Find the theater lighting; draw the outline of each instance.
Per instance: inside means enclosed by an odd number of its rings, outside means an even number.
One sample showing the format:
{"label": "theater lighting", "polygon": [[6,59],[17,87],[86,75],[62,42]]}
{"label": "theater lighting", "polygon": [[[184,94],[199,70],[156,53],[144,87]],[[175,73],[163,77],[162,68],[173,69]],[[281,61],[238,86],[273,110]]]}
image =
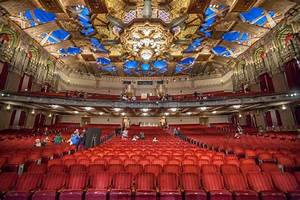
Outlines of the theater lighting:
{"label": "theater lighting", "polygon": [[288,108],[284,105],[282,105],[282,110],[286,110]]}
{"label": "theater lighting", "polygon": [[52,108],[55,109],[59,108],[59,105],[51,105]]}
{"label": "theater lighting", "polygon": [[151,109],[145,108],[144,108],[140,110],[142,110],[142,112],[147,112]]}
{"label": "theater lighting", "polygon": [[51,112],[48,116],[50,119],[52,116]]}
{"label": "theater lighting", "polygon": [[207,110],[207,107],[200,107],[200,110],[203,111]]}
{"label": "theater lighting", "polygon": [[242,114],[239,114],[239,118],[242,118]]}
{"label": "theater lighting", "polygon": [[216,114],[218,112],[216,111],[212,111],[212,114]]}
{"label": "theater lighting", "polygon": [[74,111],[74,114],[79,114],[79,112],[78,111]]}
{"label": "theater lighting", "polygon": [[35,110],[33,109],[31,112],[31,114],[35,114]]}
{"label": "theater lighting", "polygon": [[121,115],[124,116],[127,114],[123,112],[122,111]]}
{"label": "theater lighting", "polygon": [[113,110],[117,112],[118,112],[122,109],[118,108],[114,108]]}
{"label": "theater lighting", "polygon": [[232,107],[235,109],[237,109],[241,108],[241,105],[233,105]]}
{"label": "theater lighting", "polygon": [[176,112],[177,110],[177,108],[172,108],[170,109],[172,112]]}
{"label": "theater lighting", "polygon": [[8,104],[6,107],[6,110],[10,110],[11,108],[10,104],[9,106]]}
{"label": "theater lighting", "polygon": [[167,112],[163,114],[166,116],[169,116],[169,113]]}
{"label": "theater lighting", "polygon": [[148,113],[142,113],[143,116],[148,116]]}
{"label": "theater lighting", "polygon": [[185,113],[188,115],[189,115],[193,114],[190,112]]}
{"label": "theater lighting", "polygon": [[105,113],[103,112],[99,112],[99,115],[103,115]]}
{"label": "theater lighting", "polygon": [[87,111],[90,111],[94,109],[93,107],[85,107],[83,108]]}

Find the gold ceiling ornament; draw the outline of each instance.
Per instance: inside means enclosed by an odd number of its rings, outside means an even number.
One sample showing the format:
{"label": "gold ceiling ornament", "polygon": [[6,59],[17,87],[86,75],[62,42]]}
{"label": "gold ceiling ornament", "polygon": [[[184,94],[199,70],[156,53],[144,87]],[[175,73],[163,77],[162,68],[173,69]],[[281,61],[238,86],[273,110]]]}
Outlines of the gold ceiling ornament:
{"label": "gold ceiling ornament", "polygon": [[126,28],[122,34],[120,35],[120,39],[123,46],[126,51],[131,55],[138,59],[142,59],[144,61],[148,61],[161,56],[165,52],[169,49],[173,42],[174,36],[167,27],[163,26],[160,22],[156,21],[157,22],[152,22],[137,22],[133,23],[130,27]]}

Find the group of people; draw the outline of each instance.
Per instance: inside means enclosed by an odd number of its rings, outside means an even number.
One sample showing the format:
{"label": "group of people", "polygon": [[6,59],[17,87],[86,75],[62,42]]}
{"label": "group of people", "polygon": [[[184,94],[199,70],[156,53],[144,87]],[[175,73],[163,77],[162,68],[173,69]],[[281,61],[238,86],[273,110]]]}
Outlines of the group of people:
{"label": "group of people", "polygon": [[127,101],[132,101],[133,102],[137,100],[136,96],[130,96],[132,97],[125,95],[127,94],[122,94],[121,97],[122,100]]}
{"label": "group of people", "polygon": [[[134,141],[143,140],[145,139],[145,135],[144,132],[140,132],[139,134],[133,135],[132,139],[130,140]],[[126,140],[129,139],[128,132],[128,131],[129,130],[125,129],[122,131],[116,131],[116,133],[120,133],[122,139]],[[152,141],[155,143],[159,142],[158,141],[158,140],[155,136]]]}
{"label": "group of people", "polygon": [[73,133],[68,141],[69,144],[71,145],[75,145],[79,151],[80,150],[83,149],[85,144],[86,136],[86,131],[84,128],[81,133],[80,133],[79,129],[76,129]]}
{"label": "group of people", "polygon": [[43,140],[39,138],[36,139],[34,145],[36,147],[42,147],[46,146],[49,142],[51,142],[55,144],[61,144],[63,142],[63,138],[60,132],[57,132],[54,138],[52,139],[54,140],[50,140],[49,137],[50,136],[46,136]]}

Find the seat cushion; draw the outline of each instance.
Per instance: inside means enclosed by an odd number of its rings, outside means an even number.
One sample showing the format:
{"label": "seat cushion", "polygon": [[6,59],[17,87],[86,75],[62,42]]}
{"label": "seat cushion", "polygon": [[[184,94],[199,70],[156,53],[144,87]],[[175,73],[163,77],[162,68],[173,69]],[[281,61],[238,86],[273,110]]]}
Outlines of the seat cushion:
{"label": "seat cushion", "polygon": [[7,193],[6,194],[4,199],[9,200],[28,200],[29,198],[32,194],[31,192],[25,191],[11,191]]}
{"label": "seat cushion", "polygon": [[263,191],[265,192],[261,192],[261,199],[264,200],[286,200],[286,197],[284,193],[282,193],[274,191]]}
{"label": "seat cushion", "polygon": [[92,189],[88,189],[85,195],[85,200],[106,200],[107,194],[107,190],[102,190]]}
{"label": "seat cushion", "polygon": [[62,190],[60,193],[59,199],[62,200],[80,200],[82,199],[83,191],[81,190],[77,190],[65,189],[67,190]]}
{"label": "seat cushion", "polygon": [[210,191],[209,196],[210,194],[210,200],[232,200],[232,195],[229,191],[225,190],[213,190],[215,191]]}
{"label": "seat cushion", "polygon": [[253,191],[249,190],[244,190],[246,191],[236,191],[234,192],[235,200],[259,200],[259,197],[257,193]]}
{"label": "seat cushion", "polygon": [[111,197],[108,199],[113,200],[131,200],[131,191],[129,190],[118,190],[114,189],[110,192],[109,196]]}
{"label": "seat cushion", "polygon": [[135,200],[156,200],[157,193],[155,192],[157,191],[146,191],[138,190],[140,191],[136,191],[135,196]]}
{"label": "seat cushion", "polygon": [[56,191],[50,190],[43,190],[41,191],[36,191],[33,195],[32,200],[56,200],[56,193],[57,195]]}
{"label": "seat cushion", "polygon": [[205,191],[201,190],[194,191],[190,190],[185,190],[185,199],[188,200],[205,200],[207,199],[207,195]]}
{"label": "seat cushion", "polygon": [[181,197],[181,193],[177,191],[161,191],[160,194],[160,200],[179,200],[183,199]]}

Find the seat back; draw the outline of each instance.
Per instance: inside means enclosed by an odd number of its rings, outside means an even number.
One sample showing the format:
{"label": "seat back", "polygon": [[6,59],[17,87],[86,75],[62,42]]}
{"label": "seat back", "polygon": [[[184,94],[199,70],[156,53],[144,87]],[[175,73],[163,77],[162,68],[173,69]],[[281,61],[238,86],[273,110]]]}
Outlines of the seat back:
{"label": "seat back", "polygon": [[34,163],[34,164],[29,165],[28,170],[27,168],[27,172],[33,173],[44,174],[45,174],[47,170],[47,166],[46,164],[42,164],[38,165]]}
{"label": "seat back", "polygon": [[219,174],[203,174],[202,178],[202,182],[204,187],[207,191],[222,190],[224,189],[224,184],[223,177]]}
{"label": "seat back", "polygon": [[48,167],[48,173],[64,173],[66,171],[66,167],[64,165],[60,164],[54,164]]}
{"label": "seat back", "polygon": [[237,166],[232,164],[225,164],[221,166],[221,171],[223,175],[226,174],[235,174],[239,173],[239,170]]}
{"label": "seat back", "polygon": [[251,173],[253,172],[257,173],[255,172],[259,172],[261,171],[258,165],[254,164],[240,164],[240,169],[243,174]]}
{"label": "seat back", "polygon": [[120,164],[109,164],[107,168],[107,171],[113,174],[117,173],[124,172],[124,166]]}
{"label": "seat back", "polygon": [[224,176],[224,180],[226,188],[230,190],[231,191],[241,191],[246,190],[248,189],[248,185],[247,182],[242,174],[238,174],[237,173],[233,174],[225,174]]}
{"label": "seat back", "polygon": [[16,182],[16,181],[18,177],[17,173],[12,172],[8,172],[6,173],[0,173],[0,191],[5,192],[10,190],[15,186]]}
{"label": "seat back", "polygon": [[138,191],[150,191],[155,190],[155,185],[156,185],[155,181],[155,177],[154,174],[150,173],[140,173],[136,175],[135,183],[137,192]]}
{"label": "seat back", "polygon": [[50,173],[43,177],[42,182],[41,190],[58,190],[64,187],[66,183],[67,177],[67,175],[63,173],[59,173],[55,174],[54,173]]}
{"label": "seat back", "polygon": [[125,172],[123,173],[118,173],[114,175],[113,180],[113,186],[111,186],[115,189],[131,189],[132,184],[132,180],[133,178],[131,173],[127,173]]}
{"label": "seat back", "polygon": [[280,170],[276,164],[274,163],[262,163],[261,166],[262,171],[267,172],[280,172]]}
{"label": "seat back", "polygon": [[272,177],[273,182],[276,188],[283,192],[287,193],[290,192],[295,191],[299,189],[300,189],[299,184],[298,184],[296,179],[292,174],[285,172],[287,173],[272,173],[271,177]]}
{"label": "seat back", "polygon": [[73,173],[72,175],[71,173],[68,179],[67,186],[68,189],[80,189],[80,190],[84,188],[85,188],[87,181],[88,177],[86,173]]}
{"label": "seat back", "polygon": [[151,164],[149,165],[145,165],[144,168],[144,172],[147,173],[151,173],[155,175],[156,176],[162,172],[162,166],[157,164]]}
{"label": "seat back", "polygon": [[90,184],[90,188],[102,190],[106,190],[110,187],[112,182],[112,178],[111,174],[104,172],[99,172],[97,173],[93,173],[95,174],[91,175]]}
{"label": "seat back", "polygon": [[177,175],[179,175],[181,172],[181,167],[179,165],[173,164],[168,164],[163,167],[163,172],[166,173],[173,173]]}
{"label": "seat back", "polygon": [[91,164],[89,167],[88,171],[90,175],[93,174],[97,173],[101,173],[101,172],[105,171],[105,165],[101,164]]}
{"label": "seat back", "polygon": [[250,188],[257,192],[266,191],[270,191],[274,190],[274,189],[271,178],[267,173],[261,172],[263,173],[248,173],[247,176],[248,181]]}
{"label": "seat back", "polygon": [[87,172],[87,167],[85,165],[81,164],[75,164],[70,166],[69,171],[71,174],[74,173]]}
{"label": "seat back", "polygon": [[26,191],[35,190],[39,188],[41,181],[42,175],[40,174],[24,173],[18,177],[17,182],[15,187],[16,191]]}
{"label": "seat back", "polygon": [[160,173],[158,177],[158,184],[160,191],[174,191],[178,189],[178,182],[177,175],[172,173]]}
{"label": "seat back", "polygon": [[196,165],[192,165],[188,164],[186,165],[182,165],[182,172],[185,173],[194,173],[198,174],[199,172],[199,167]]}
{"label": "seat back", "polygon": [[125,171],[132,174],[134,176],[139,173],[142,173],[143,171],[143,166],[139,164],[129,164],[125,167]]}
{"label": "seat back", "polygon": [[200,180],[198,174],[194,173],[183,173],[180,178],[180,181],[182,186],[184,190],[199,190],[200,186]]}
{"label": "seat back", "polygon": [[201,166],[202,173],[205,174],[216,173],[220,173],[220,169],[217,165],[211,164],[205,164]]}

